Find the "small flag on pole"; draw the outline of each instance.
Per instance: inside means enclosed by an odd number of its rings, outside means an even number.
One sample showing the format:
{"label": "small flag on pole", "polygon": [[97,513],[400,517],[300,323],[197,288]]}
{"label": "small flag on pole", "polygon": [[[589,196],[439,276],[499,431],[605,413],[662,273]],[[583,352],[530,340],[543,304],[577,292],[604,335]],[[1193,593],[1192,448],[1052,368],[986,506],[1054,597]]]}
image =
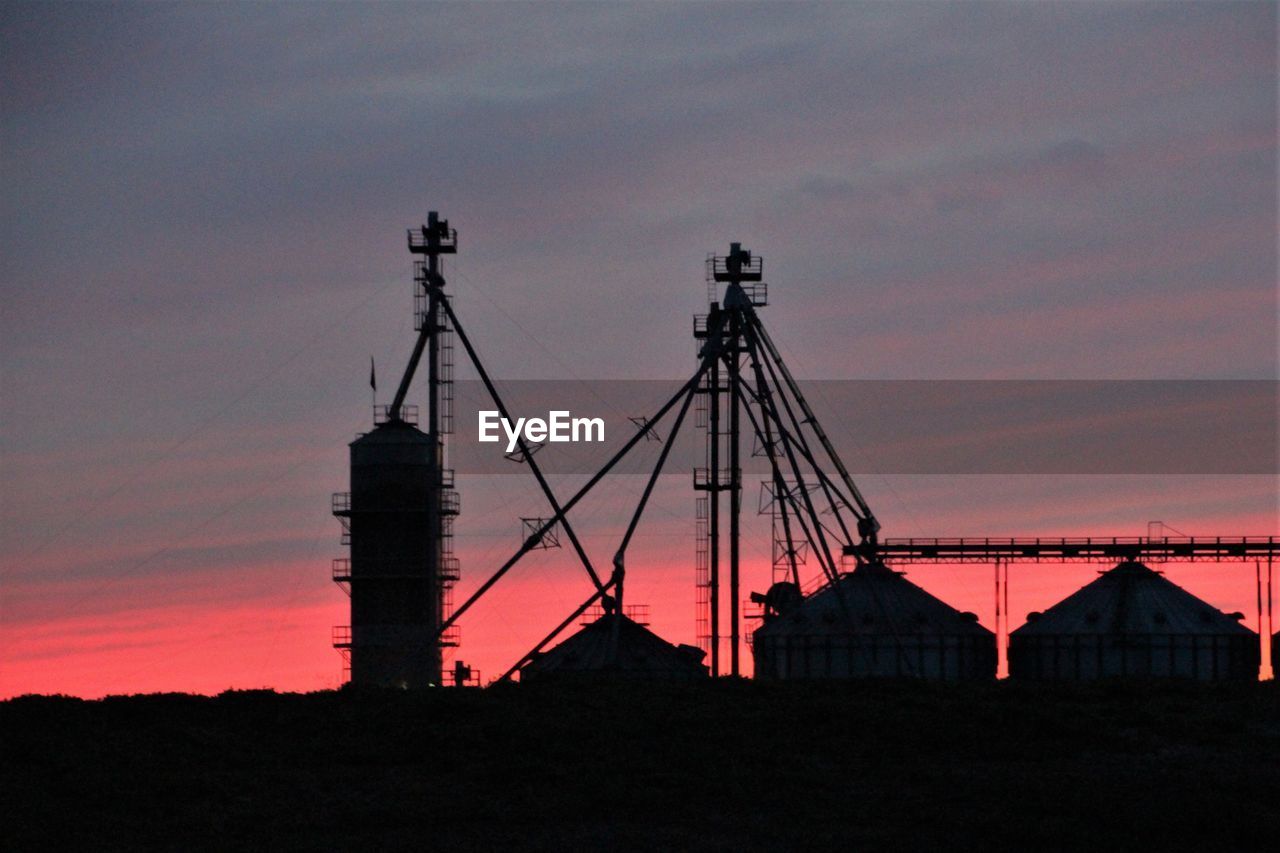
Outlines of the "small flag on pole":
{"label": "small flag on pole", "polygon": [[370,383],[371,389],[376,392],[376,373],[375,369],[374,360],[371,355],[371,360]]}

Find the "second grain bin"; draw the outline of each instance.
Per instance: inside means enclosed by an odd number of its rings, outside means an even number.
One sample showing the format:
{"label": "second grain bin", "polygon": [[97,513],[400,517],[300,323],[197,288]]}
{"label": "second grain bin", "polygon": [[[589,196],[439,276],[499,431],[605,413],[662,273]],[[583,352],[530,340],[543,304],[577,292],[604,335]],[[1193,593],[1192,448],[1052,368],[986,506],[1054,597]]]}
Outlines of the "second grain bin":
{"label": "second grain bin", "polygon": [[1010,677],[1025,680],[1087,680],[1112,677],[1178,677],[1199,680],[1255,680],[1259,674],[1259,636],[1239,623],[1240,614],[1225,614],[1139,562],[1123,562],[1043,613],[1031,613],[1026,624],[1011,633],[1009,655]]}
{"label": "second grain bin", "polygon": [[762,680],[796,679],[913,678],[940,680],[983,680],[995,678],[997,656],[995,635],[977,623],[976,615],[955,609],[880,562],[863,564],[813,595],[802,599],[792,584],[777,585],[769,592],[766,622],[753,633],[755,677]]}
{"label": "second grain bin", "polygon": [[630,681],[695,681],[707,678],[707,667],[702,664],[703,651],[694,647],[671,644],[641,624],[622,614],[608,613],[583,627],[567,639],[533,659],[520,670],[521,683],[553,681],[625,680]]}

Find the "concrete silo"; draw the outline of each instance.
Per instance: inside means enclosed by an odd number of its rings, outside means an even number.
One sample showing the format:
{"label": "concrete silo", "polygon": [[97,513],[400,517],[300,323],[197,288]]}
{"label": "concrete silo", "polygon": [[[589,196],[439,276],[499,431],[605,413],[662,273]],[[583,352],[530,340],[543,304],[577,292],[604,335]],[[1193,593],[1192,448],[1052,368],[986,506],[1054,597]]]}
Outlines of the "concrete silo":
{"label": "concrete silo", "polygon": [[536,657],[520,669],[521,683],[545,681],[575,681],[602,678],[649,681],[693,681],[707,678],[709,669],[702,663],[703,651],[695,647],[671,644],[637,622],[621,614],[609,613],[586,625],[567,639]]}
{"label": "concrete silo", "polygon": [[[753,633],[755,677],[762,680],[805,678],[857,678],[900,677],[945,680],[994,679],[997,659],[995,634],[979,625],[975,615],[958,611],[880,562],[867,563],[841,576],[840,581],[802,600],[792,584],[778,585],[770,593],[765,623]],[[788,589],[792,595],[778,595]]]}
{"label": "concrete silo", "polygon": [[1042,613],[1031,613],[1026,624],[1011,633],[1009,653],[1010,677],[1027,680],[1086,680],[1111,677],[1177,677],[1201,680],[1255,680],[1259,674],[1259,636],[1241,624],[1239,616],[1225,614],[1139,562],[1127,561],[1103,573],[1100,577]]}
{"label": "concrete silo", "polygon": [[445,517],[456,510],[456,494],[440,484],[439,443],[406,421],[392,419],[350,443],[351,493],[335,497],[335,513],[347,519],[351,552],[348,582],[351,596],[350,659],[352,685],[422,687],[441,683],[441,646],[435,639],[442,621],[448,558],[442,535],[447,528]]}

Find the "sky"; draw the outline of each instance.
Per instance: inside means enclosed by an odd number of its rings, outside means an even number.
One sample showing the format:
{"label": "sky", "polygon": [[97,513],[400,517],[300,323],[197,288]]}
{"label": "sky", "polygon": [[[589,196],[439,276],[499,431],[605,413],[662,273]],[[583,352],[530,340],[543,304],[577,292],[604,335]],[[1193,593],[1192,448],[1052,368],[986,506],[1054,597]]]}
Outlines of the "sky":
{"label": "sky", "polygon": [[[0,161],[4,185],[0,261],[0,617],[10,638],[0,656],[0,694],[335,687],[341,673],[328,628],[346,622],[346,596],[329,581],[328,560],[343,555],[327,495],[346,488],[346,444],[369,425],[369,357],[377,361],[383,403],[412,346],[411,268],[403,233],[438,208],[459,231],[459,255],[445,267],[457,311],[498,380],[682,379],[695,362],[689,315],[705,309],[704,258],[738,240],[764,256],[771,297],[763,317],[801,379],[1277,379],[1277,15],[1275,3],[924,3],[4,4],[0,9]],[[1141,535],[1153,518],[1199,535],[1276,535],[1277,479],[1271,474],[886,474],[852,447],[842,449],[889,535]],[[534,554],[463,622],[463,657],[495,675],[587,594],[570,551]],[[693,641],[693,496],[686,474],[665,478],[630,558],[629,596],[650,605],[653,627],[671,641]],[[458,543],[467,594],[519,544],[519,518],[547,512],[521,477],[462,477]],[[1255,612],[1253,567],[1168,566],[1169,576],[1223,609]],[[1015,622],[1089,581],[1094,568],[1013,568],[1010,596]],[[909,577],[991,625],[990,569],[919,568]],[[640,482],[612,482],[576,523],[606,564]],[[768,583],[767,534],[748,524],[746,589]]]}

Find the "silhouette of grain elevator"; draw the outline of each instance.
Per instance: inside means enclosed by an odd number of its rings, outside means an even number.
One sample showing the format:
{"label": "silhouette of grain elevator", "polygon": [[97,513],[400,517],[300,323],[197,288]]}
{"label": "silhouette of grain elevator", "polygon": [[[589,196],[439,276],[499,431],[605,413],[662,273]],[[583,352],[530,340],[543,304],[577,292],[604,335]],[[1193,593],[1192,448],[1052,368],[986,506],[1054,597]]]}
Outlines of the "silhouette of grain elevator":
{"label": "silhouette of grain elevator", "polygon": [[[457,643],[456,631],[441,634],[440,627],[447,616],[451,586],[459,577],[459,566],[451,547],[453,520],[460,508],[451,470],[445,467],[446,437],[452,433],[452,335],[441,256],[457,252],[456,232],[433,211],[426,225],[408,232],[408,250],[423,259],[414,262],[414,287],[416,344],[391,404],[374,408],[374,429],[350,443],[350,491],[333,495],[332,511],[342,522],[344,544],[350,545],[350,557],[333,562],[333,579],[351,595],[351,625],[335,628],[333,643],[345,656],[352,686],[418,688],[442,683],[442,650]],[[427,363],[427,406],[425,430],[418,426],[418,408],[405,403],[409,387],[425,354]],[[451,675],[465,677],[465,666]]]}
{"label": "silhouette of grain elevator", "polygon": [[[458,621],[526,555],[568,541],[590,584],[586,598],[497,680],[578,680],[598,677],[682,681],[742,673],[741,644],[748,639],[757,678],[773,680],[902,677],[948,680],[992,679],[1002,666],[1018,678],[1081,678],[1132,674],[1222,678],[1256,678],[1262,619],[1261,568],[1265,560],[1269,585],[1277,537],[1171,537],[1149,530],[1147,537],[992,538],[881,538],[879,522],[757,313],[768,301],[762,259],[737,243],[707,259],[708,313],[694,317],[697,368],[655,412],[628,419],[636,429],[598,470],[567,499],[558,499],[534,455],[541,446],[517,435],[518,451],[505,455],[534,476],[548,505],[548,516],[522,519],[520,546],[454,609],[450,592],[460,573],[450,544],[459,503],[446,453],[453,428],[453,342],[455,336],[502,419],[513,419],[446,295],[441,256],[457,252],[456,232],[432,211],[427,224],[408,233],[408,247],[413,254],[416,343],[390,406],[374,407],[374,429],[350,444],[350,490],[332,498],[351,556],[333,562],[333,578],[351,595],[351,625],[334,628],[334,645],[343,653],[353,686],[414,688],[478,683],[479,675],[460,663],[445,671],[444,651],[458,645]],[[624,602],[628,550],[689,410],[704,439],[705,457],[693,470],[695,510],[696,647],[673,644],[652,633]],[[594,564],[570,521],[571,510],[594,499],[593,491],[638,445],[654,441],[662,446],[605,573]],[[1254,562],[1258,588],[1258,633],[1191,596],[1137,562]],[[1017,631],[1009,631],[1008,572],[1010,564],[1109,563],[1122,565]],[[995,566],[994,632],[903,577],[905,564],[989,564]],[[766,591],[743,596],[741,555],[744,451],[767,465],[757,512],[769,520],[773,554]],[[425,425],[405,397],[425,355],[427,378]],[[558,637],[591,610],[581,630],[554,646]],[[743,632],[744,619],[760,619],[757,629]]]}

